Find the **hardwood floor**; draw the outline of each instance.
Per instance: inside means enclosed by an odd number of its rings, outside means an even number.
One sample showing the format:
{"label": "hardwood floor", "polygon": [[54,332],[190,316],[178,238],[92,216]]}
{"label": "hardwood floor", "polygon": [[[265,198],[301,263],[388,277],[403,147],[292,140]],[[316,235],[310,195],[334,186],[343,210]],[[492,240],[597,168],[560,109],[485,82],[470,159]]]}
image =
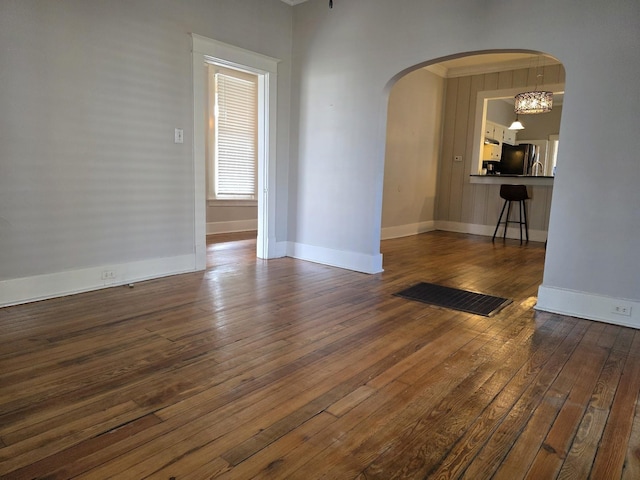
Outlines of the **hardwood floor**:
{"label": "hardwood floor", "polygon": [[[255,258],[255,238],[228,236],[210,239],[207,271],[0,309],[0,477],[14,479],[202,479],[297,478],[376,479],[408,478],[523,479],[640,479],[640,412],[637,407],[640,384],[640,335],[633,329],[533,311],[535,296],[542,279],[544,244],[503,241],[443,232],[383,241],[384,274],[367,275],[287,258],[266,261]],[[491,318],[437,308],[391,295],[420,280],[511,298],[515,301]]]}

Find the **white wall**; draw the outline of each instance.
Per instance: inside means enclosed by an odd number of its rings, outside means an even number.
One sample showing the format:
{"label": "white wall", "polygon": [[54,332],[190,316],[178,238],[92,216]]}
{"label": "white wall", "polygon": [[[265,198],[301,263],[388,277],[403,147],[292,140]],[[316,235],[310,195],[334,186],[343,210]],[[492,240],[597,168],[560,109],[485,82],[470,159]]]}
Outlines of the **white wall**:
{"label": "white wall", "polygon": [[526,129],[517,132],[517,139],[521,141],[527,140],[548,139],[549,135],[557,135],[560,129],[562,113],[562,105],[554,105],[552,111],[541,115],[522,115],[519,117]]}
{"label": "white wall", "polygon": [[[567,71],[557,175],[555,182],[544,281],[540,292],[539,307],[587,316],[570,292],[577,292],[585,298],[598,299],[598,316],[607,321],[621,320],[608,315],[610,305],[618,297],[640,306],[640,249],[636,248],[640,229],[640,170],[637,116],[640,106],[636,80],[640,74],[640,3],[628,0],[607,2],[564,0],[541,4],[522,0],[490,2],[388,2],[381,0],[354,0],[338,3],[330,11],[324,0],[313,0],[294,7],[294,84],[300,86],[293,99],[294,125],[298,125],[291,190],[295,200],[291,214],[290,239],[297,243],[327,248],[332,252],[352,252],[372,258],[378,255],[384,167],[384,128],[386,117],[386,90],[389,81],[401,71],[441,57],[482,50],[518,49],[545,52],[560,60]],[[636,308],[630,322],[640,324],[640,308]],[[487,28],[500,18],[501,29]]]}
{"label": "white wall", "polygon": [[406,75],[393,85],[389,97],[384,174],[384,185],[382,215],[382,238],[391,238],[414,234],[434,229],[434,218],[438,160],[442,130],[444,79],[424,69],[419,69]]}
{"label": "white wall", "polygon": [[[292,8],[279,0],[247,0],[239,3],[220,0],[58,0],[0,1],[0,261],[0,305],[193,269],[194,255],[193,93],[191,39],[192,32],[282,60],[278,72],[278,157],[276,166],[278,191],[277,235],[286,241],[291,36]],[[184,144],[173,144],[175,127],[184,128]],[[113,270],[115,278],[102,279],[103,270]]]}
{"label": "white wall", "polygon": [[515,118],[513,105],[502,99],[497,99],[495,100],[491,100],[487,102],[486,120],[509,127]]}

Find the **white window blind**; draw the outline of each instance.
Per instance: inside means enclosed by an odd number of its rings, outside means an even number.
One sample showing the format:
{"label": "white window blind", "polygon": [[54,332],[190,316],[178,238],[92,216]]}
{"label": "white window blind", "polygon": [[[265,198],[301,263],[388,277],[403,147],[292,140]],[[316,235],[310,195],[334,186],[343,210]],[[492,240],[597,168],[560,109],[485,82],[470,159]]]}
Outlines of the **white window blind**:
{"label": "white window blind", "polygon": [[257,158],[257,83],[255,78],[241,78],[241,73],[237,76],[233,74],[217,72],[214,76],[215,88],[215,97],[214,116],[215,120],[214,179],[215,199],[255,200],[257,192],[256,164]]}

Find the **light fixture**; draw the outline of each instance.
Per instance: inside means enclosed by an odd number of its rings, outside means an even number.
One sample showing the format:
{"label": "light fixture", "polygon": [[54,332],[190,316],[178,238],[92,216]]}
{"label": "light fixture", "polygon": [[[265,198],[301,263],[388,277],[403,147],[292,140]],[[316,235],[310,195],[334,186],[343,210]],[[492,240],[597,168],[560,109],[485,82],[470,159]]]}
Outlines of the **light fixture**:
{"label": "light fixture", "polygon": [[516,117],[512,124],[507,128],[510,130],[522,130],[525,128],[519,120],[517,114]]}
{"label": "light fixture", "polygon": [[549,91],[537,91],[524,92],[515,96],[514,112],[518,114],[533,114],[546,113],[552,111],[553,99],[553,93]]}
{"label": "light fixture", "polygon": [[553,93],[549,91],[538,90],[538,84],[543,84],[543,77],[544,65],[542,66],[542,70],[540,70],[540,58],[538,55],[538,62],[535,87],[533,91],[531,91],[520,93],[515,96],[514,108],[515,114],[537,114],[550,112],[552,110],[553,100]]}

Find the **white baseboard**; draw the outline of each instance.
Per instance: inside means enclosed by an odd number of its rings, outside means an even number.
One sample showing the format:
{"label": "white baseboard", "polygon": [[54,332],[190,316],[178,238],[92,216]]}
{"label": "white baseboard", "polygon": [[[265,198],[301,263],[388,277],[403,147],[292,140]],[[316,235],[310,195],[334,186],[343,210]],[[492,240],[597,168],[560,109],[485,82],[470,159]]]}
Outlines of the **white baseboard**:
{"label": "white baseboard", "polygon": [[[640,302],[630,300],[604,296],[541,285],[538,291],[538,300],[535,309],[543,311],[593,320],[640,329]],[[614,313],[615,307],[624,307],[630,315]]]}
{"label": "white baseboard", "polygon": [[[640,328],[640,302],[551,287],[540,285],[538,292],[538,301],[534,309],[538,310],[635,328]],[[469,224],[456,222],[436,221],[435,226],[437,230],[441,230],[487,236],[492,236],[496,226]],[[543,242],[547,239],[547,231],[529,230],[529,240]],[[507,238],[519,239],[519,229],[510,227],[507,231]],[[630,315],[624,315],[614,312],[616,305],[626,308]],[[498,233],[502,234],[502,228]]]}
{"label": "white baseboard", "polygon": [[219,222],[208,222],[206,226],[206,234],[208,235],[212,234],[229,233],[249,231],[257,230],[258,226],[258,222],[257,219],[251,219],[247,220],[243,220]]}
{"label": "white baseboard", "polygon": [[289,242],[284,241],[280,242],[277,241],[270,244],[269,253],[269,258],[281,258],[287,256],[287,251]]}
{"label": "white baseboard", "polygon": [[[495,226],[488,225],[472,224],[457,222],[435,220],[435,229],[440,230],[486,236],[493,236],[493,232],[495,231]],[[542,242],[546,241],[547,237],[547,231],[535,230],[529,229],[529,240],[533,241]],[[520,228],[510,227],[507,230],[507,238],[520,240]],[[503,229],[502,225],[499,230],[496,238],[501,237],[502,239]],[[523,239],[527,238],[523,229]]]}
{"label": "white baseboard", "polygon": [[434,221],[427,221],[423,222],[389,227],[383,227],[381,230],[381,240],[384,240],[409,236],[432,231],[436,229]]}
{"label": "white baseboard", "polygon": [[[0,307],[24,303],[90,291],[113,286],[122,285],[165,276],[195,271],[195,254],[145,260],[121,264],[106,265],[95,267],[0,281]],[[105,272],[110,272],[109,278],[103,278]]]}
{"label": "white baseboard", "polygon": [[354,271],[372,274],[382,272],[382,254],[369,255],[353,252],[343,251],[309,245],[293,242],[288,242],[287,246],[286,255],[293,258],[309,261],[342,268]]}

